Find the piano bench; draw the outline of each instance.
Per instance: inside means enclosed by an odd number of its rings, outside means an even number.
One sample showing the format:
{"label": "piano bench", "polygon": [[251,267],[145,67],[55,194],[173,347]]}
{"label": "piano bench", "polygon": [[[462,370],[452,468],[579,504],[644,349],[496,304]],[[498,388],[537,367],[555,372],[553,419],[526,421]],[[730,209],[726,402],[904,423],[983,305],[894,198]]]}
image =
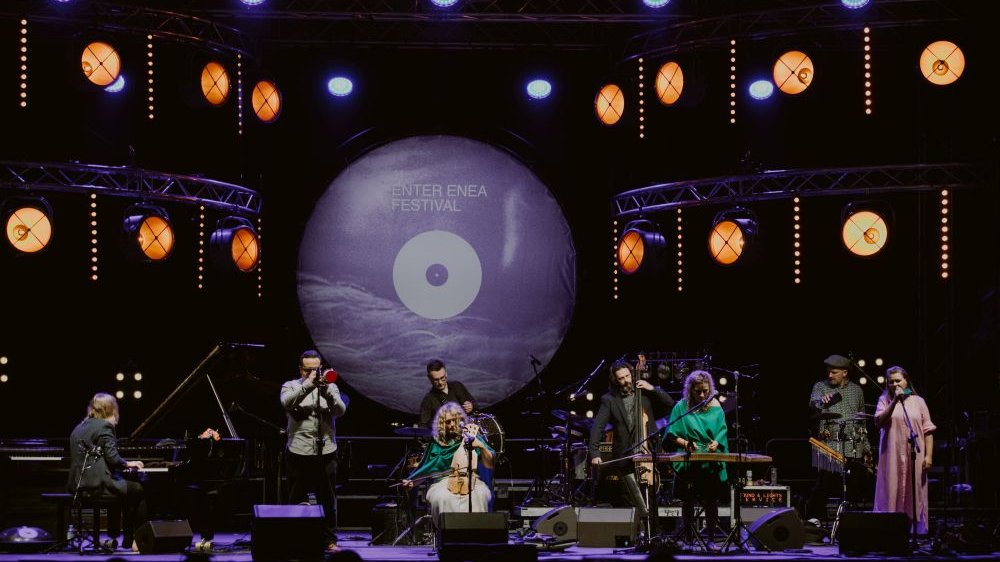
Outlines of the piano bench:
{"label": "piano bench", "polygon": [[42,502],[55,504],[56,514],[56,525],[53,537],[58,542],[66,539],[67,529],[66,516],[67,508],[72,502],[73,494],[69,493],[41,493],[40,495]]}

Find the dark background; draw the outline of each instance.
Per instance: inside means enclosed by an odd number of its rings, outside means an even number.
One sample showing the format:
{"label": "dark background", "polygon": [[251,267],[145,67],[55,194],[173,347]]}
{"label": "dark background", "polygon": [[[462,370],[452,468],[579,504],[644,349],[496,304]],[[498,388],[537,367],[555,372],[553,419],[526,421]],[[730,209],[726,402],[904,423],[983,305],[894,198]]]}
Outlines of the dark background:
{"label": "dark background", "polygon": [[[156,120],[147,120],[138,62],[145,60],[144,36],[88,32],[84,22],[39,20],[30,25],[29,108],[17,108],[16,18],[0,19],[8,70],[0,72],[0,161],[61,161],[136,166],[233,182],[262,192],[263,298],[256,298],[256,275],[228,277],[209,271],[205,291],[195,288],[196,207],[167,202],[177,232],[177,249],[164,265],[132,265],[121,256],[116,232],[128,200],[100,197],[100,281],[89,281],[86,204],[82,195],[45,193],[55,212],[53,245],[37,256],[18,256],[6,245],[0,252],[3,305],[0,345],[9,382],[0,385],[0,437],[63,437],[81,416],[93,392],[142,389],[142,400],[122,399],[121,434],[130,433],[219,342],[254,342],[266,348],[227,354],[213,370],[223,400],[283,425],[277,394],[281,381],[295,377],[296,356],[311,345],[295,298],[297,247],[313,203],[347,163],[374,146],[409,134],[453,133],[496,143],[527,163],[555,194],[573,231],[577,252],[579,297],[572,326],[558,354],[541,372],[546,398],[534,400],[535,384],[492,409],[510,436],[536,436],[552,418],[522,415],[559,406],[586,410],[554,392],[589,374],[600,362],[645,351],[711,356],[714,365],[757,375],[740,383],[748,436],[759,451],[770,438],[808,436],[806,398],[812,384],[824,376],[822,359],[833,352],[866,359],[871,378],[883,372],[874,359],[908,368],[940,428],[940,441],[975,430],[987,441],[995,439],[999,375],[997,368],[998,254],[996,55],[983,26],[983,19],[877,31],[873,34],[874,116],[864,116],[860,28],[828,35],[802,32],[740,44],[737,124],[728,124],[728,52],[713,48],[678,53],[692,97],[676,107],[663,107],[646,91],[646,139],[638,139],[635,60],[621,61],[621,44],[578,52],[529,49],[419,49],[256,43],[256,58],[246,58],[244,135],[237,135],[234,97],[221,108],[206,108],[188,86],[211,55],[234,67],[232,56],[163,40],[156,47]],[[952,192],[951,279],[938,278],[938,196],[931,192],[878,196],[894,209],[890,245],[874,259],[851,258],[839,242],[841,209],[856,197],[810,196],[803,200],[803,283],[792,284],[791,200],[751,204],[761,224],[759,258],[744,267],[717,268],[704,249],[711,220],[723,206],[686,209],[685,291],[677,293],[673,276],[621,280],[620,299],[612,299],[611,195],[650,184],[775,169],[977,161],[990,178],[981,188]],[[751,77],[768,77],[774,57],[792,46],[807,51],[818,68],[814,84],[803,94],[753,102],[745,92]],[[79,72],[78,52],[95,37],[113,41],[125,60],[126,91],[115,96],[87,86]],[[966,72],[956,84],[938,88],[924,81],[916,67],[922,46],[943,37],[957,42],[967,54]],[[147,436],[173,436],[221,424],[204,384],[192,390]],[[344,435],[387,435],[393,423],[412,423],[414,418],[386,410],[352,391],[349,379],[343,388],[353,404],[337,428]],[[282,89],[283,112],[275,123],[262,125],[248,110],[251,84],[266,75]],[[626,117],[613,128],[598,124],[592,106],[598,88],[609,81],[620,83],[627,95]],[[326,82],[335,70],[352,76],[355,92],[342,100],[327,95]],[[530,101],[522,92],[528,78],[541,74],[553,82],[553,96]],[[243,434],[266,434],[271,430],[246,416],[234,417]],[[114,382],[115,372],[143,372],[142,384]],[[666,56],[645,59],[647,87]],[[662,223],[669,240],[674,214],[647,217]],[[602,369],[588,388],[598,394],[606,387]],[[252,40],[267,24],[245,25]],[[209,209],[209,226],[226,213]],[[875,404],[877,391],[868,386],[868,403]]]}

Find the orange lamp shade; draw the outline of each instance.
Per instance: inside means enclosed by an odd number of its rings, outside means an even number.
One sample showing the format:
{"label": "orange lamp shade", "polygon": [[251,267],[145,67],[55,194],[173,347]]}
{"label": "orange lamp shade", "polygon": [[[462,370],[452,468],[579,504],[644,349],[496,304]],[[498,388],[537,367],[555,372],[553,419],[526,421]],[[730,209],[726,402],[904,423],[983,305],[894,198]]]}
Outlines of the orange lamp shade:
{"label": "orange lamp shade", "polygon": [[710,233],[709,240],[710,254],[715,261],[722,265],[730,265],[736,262],[743,253],[745,241],[744,233],[738,224],[731,220],[722,220],[714,225]]}
{"label": "orange lamp shade", "polygon": [[926,47],[921,54],[919,64],[922,75],[931,83],[937,85],[947,85],[956,81],[963,73],[965,66],[965,56],[961,49],[954,43],[942,40],[934,42]]}
{"label": "orange lamp shade", "polygon": [[871,256],[882,250],[888,239],[888,227],[886,222],[880,214],[869,210],[861,210],[850,214],[845,220],[842,229],[842,240],[846,248],[852,253],[859,256]]}
{"label": "orange lamp shade", "polygon": [[645,245],[642,237],[640,233],[634,230],[628,230],[622,237],[619,242],[617,255],[619,266],[623,273],[628,274],[632,274],[639,270],[642,264],[645,253]]}
{"label": "orange lamp shade", "polygon": [[267,123],[275,121],[279,115],[281,110],[281,94],[277,87],[273,82],[267,81],[260,81],[255,86],[252,92],[251,103],[254,112],[261,121]]}
{"label": "orange lamp shade", "polygon": [[201,89],[203,96],[208,103],[214,106],[218,106],[224,104],[228,98],[230,90],[230,81],[228,73],[225,68],[221,63],[214,61],[210,61],[204,66],[201,73],[200,82]]}
{"label": "orange lamp shade", "polygon": [[83,73],[89,81],[98,86],[104,87],[116,81],[121,71],[121,61],[118,53],[111,45],[101,42],[93,42],[86,46],[81,56],[81,65]]}
{"label": "orange lamp shade", "polygon": [[598,119],[604,124],[610,126],[616,124],[622,117],[624,110],[624,96],[620,87],[614,84],[607,84],[601,88],[595,100],[595,109]]}
{"label": "orange lamp shade", "polygon": [[160,261],[166,259],[170,254],[174,245],[174,234],[171,224],[162,217],[154,215],[148,215],[143,220],[138,230],[138,235],[136,241],[143,254],[152,261]]}
{"label": "orange lamp shade", "polygon": [[10,213],[5,228],[8,242],[17,250],[24,253],[35,253],[45,248],[51,239],[52,229],[50,218],[44,210],[29,206],[21,206]]}
{"label": "orange lamp shade", "polygon": [[657,74],[656,83],[656,89],[657,95],[661,103],[665,105],[672,105],[678,101],[683,91],[684,85],[684,76],[681,68],[678,63],[670,61],[661,66]]}
{"label": "orange lamp shade", "polygon": [[812,82],[815,71],[813,63],[809,56],[802,52],[793,50],[782,54],[775,63],[773,70],[773,76],[774,82],[782,92],[792,95],[798,94],[806,90]]}
{"label": "orange lamp shade", "polygon": [[234,231],[231,246],[231,253],[233,262],[240,271],[245,272],[253,271],[257,266],[259,259],[259,241],[257,236],[250,228],[239,228]]}

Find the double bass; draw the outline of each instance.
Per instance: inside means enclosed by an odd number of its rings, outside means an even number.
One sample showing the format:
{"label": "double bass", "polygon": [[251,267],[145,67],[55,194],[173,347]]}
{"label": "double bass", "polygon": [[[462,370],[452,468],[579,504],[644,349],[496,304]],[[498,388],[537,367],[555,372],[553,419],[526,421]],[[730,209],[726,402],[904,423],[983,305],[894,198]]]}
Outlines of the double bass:
{"label": "double bass", "polygon": [[[635,380],[637,426],[638,432],[638,441],[641,445],[636,452],[648,458],[652,453],[648,440],[647,427],[649,420],[648,414],[642,406],[642,391]],[[659,477],[657,469],[652,461],[635,461],[635,470],[637,481],[648,486],[654,486],[658,483]]]}

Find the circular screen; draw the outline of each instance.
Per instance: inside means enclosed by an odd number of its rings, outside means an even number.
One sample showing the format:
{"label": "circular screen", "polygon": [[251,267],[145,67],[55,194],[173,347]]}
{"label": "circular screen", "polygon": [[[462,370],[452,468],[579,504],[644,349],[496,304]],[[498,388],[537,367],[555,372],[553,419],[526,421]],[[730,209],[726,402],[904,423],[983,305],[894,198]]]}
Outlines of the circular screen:
{"label": "circular screen", "polygon": [[298,292],[303,318],[318,349],[351,387],[380,404],[402,412],[417,413],[423,396],[430,388],[424,365],[432,358],[441,359],[448,367],[449,379],[463,383],[482,406],[491,406],[519,390],[533,378],[531,355],[547,364],[561,343],[573,314],[576,286],[575,252],[569,227],[556,200],[535,175],[511,155],[483,142],[456,136],[437,135],[404,138],[376,148],[353,162],[329,185],[306,224],[299,255]]}

